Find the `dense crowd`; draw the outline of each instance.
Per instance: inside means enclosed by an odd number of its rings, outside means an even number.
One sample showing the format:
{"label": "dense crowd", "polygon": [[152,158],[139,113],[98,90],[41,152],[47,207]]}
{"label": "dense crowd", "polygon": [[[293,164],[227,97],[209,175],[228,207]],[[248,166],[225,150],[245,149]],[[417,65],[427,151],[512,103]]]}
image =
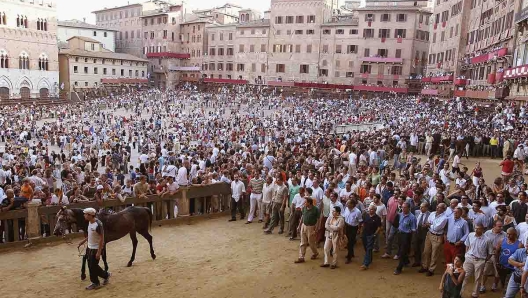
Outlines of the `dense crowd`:
{"label": "dense crowd", "polygon": [[[3,145],[0,174],[0,212],[23,208],[30,202],[50,206],[95,201],[101,208],[105,200],[141,199],[149,195],[172,196],[183,186],[228,183],[232,190],[229,207],[217,201],[208,206],[191,201],[191,214],[208,213],[231,209],[231,222],[239,215],[246,223],[261,222],[265,233],[271,235],[276,228],[291,240],[302,239],[296,264],[305,262],[306,248],[310,246],[312,259],[318,259],[318,243],[324,243],[324,267],[336,268],[341,255],[338,249],[346,247],[345,263],[349,264],[356,255],[356,239],[360,236],[365,253],[360,270],[366,270],[372,266],[375,253],[382,250],[381,258],[392,258],[400,260],[393,274],[399,274],[409,266],[418,267],[420,272],[432,277],[443,260],[449,265],[443,274],[441,287],[444,297],[460,297],[461,289],[470,276],[475,276],[473,297],[486,291],[487,275],[494,276],[490,289],[496,291],[500,283],[508,289],[506,297],[513,297],[519,291],[526,257],[525,240],[527,206],[523,171],[528,152],[524,149],[527,137],[525,108],[500,104],[480,105],[457,99],[445,102],[431,101],[413,97],[378,98],[365,100],[310,99],[301,95],[287,96],[242,86],[218,88],[212,91],[198,91],[195,86],[186,85],[169,92],[151,90],[98,99],[83,103],[56,106],[4,108],[0,122],[0,140]],[[478,164],[464,164],[463,157],[496,157],[501,167],[501,176],[492,181],[484,181],[484,169]],[[352,130],[359,125],[376,124],[377,129]],[[338,124],[353,129],[341,134],[334,133]],[[42,233],[49,235],[49,223],[42,219]],[[164,216],[177,212],[177,203],[175,210],[156,210]],[[0,239],[4,241],[14,241],[10,232]],[[3,221],[9,231],[13,229],[13,221]],[[21,239],[26,236],[21,222]],[[444,260],[439,256],[443,246]]]}

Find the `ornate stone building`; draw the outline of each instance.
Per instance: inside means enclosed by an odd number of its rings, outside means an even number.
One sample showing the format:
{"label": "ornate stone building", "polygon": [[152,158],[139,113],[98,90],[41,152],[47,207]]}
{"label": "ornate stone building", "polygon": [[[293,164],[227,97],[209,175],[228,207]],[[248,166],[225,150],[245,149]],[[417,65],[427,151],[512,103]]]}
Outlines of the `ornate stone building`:
{"label": "ornate stone building", "polygon": [[32,1],[8,0],[0,0],[0,98],[2,99],[58,97],[59,91],[58,51],[57,46],[57,30],[56,7],[54,3],[40,0]]}

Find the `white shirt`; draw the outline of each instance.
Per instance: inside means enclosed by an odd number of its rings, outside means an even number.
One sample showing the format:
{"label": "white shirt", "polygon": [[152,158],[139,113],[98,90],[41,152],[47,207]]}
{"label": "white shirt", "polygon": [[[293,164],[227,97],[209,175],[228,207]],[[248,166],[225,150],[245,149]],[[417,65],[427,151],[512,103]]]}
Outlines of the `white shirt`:
{"label": "white shirt", "polygon": [[362,221],[362,214],[360,210],[356,207],[355,208],[351,210],[347,207],[346,207],[343,212],[343,216],[345,220],[345,223],[352,226],[358,226]]}
{"label": "white shirt", "polygon": [[99,247],[99,242],[101,238],[101,234],[99,234],[103,232],[103,226],[99,225],[99,221],[97,220],[93,223],[89,222],[87,230],[88,230],[88,248],[91,249],[98,249]]}
{"label": "white shirt", "polygon": [[188,185],[188,179],[187,172],[187,168],[186,168],[182,166],[182,167],[179,168],[178,171],[177,179],[176,180],[178,184],[183,186]]}
{"label": "white shirt", "polygon": [[436,235],[440,234],[444,234],[444,230],[447,223],[447,216],[446,212],[437,215],[437,212],[432,212],[428,218],[428,222],[431,224],[429,228],[429,231]]}
{"label": "white shirt", "polygon": [[171,184],[172,183],[167,183],[167,190],[170,192],[174,192],[178,190],[179,188],[179,187],[178,183],[174,182]]}
{"label": "white shirt", "polygon": [[460,157],[457,155],[459,154],[455,155],[453,160],[452,167],[454,168],[458,168],[458,166],[460,162]]}
{"label": "white shirt", "polygon": [[231,182],[232,198],[237,202],[239,201],[242,195],[245,191],[245,186],[243,182],[239,180],[238,181],[233,181]]}
{"label": "white shirt", "polygon": [[516,226],[517,233],[519,236],[518,240],[519,239],[524,245],[526,242],[526,238],[527,234],[526,233],[528,230],[528,223],[524,222],[522,222]]}
{"label": "white shirt", "polygon": [[349,156],[349,163],[352,164],[357,164],[357,155],[354,153],[350,153]]}
{"label": "white shirt", "polygon": [[340,189],[339,196],[340,198],[344,198],[343,197],[347,199],[348,200],[349,195],[353,193],[352,187],[350,191],[347,191],[346,188],[341,190]]}
{"label": "white shirt", "polygon": [[382,203],[381,203],[378,205],[377,205],[373,202],[369,205],[371,206],[375,206],[376,208],[376,214],[382,219],[387,216],[387,211],[386,206]]}
{"label": "white shirt", "polygon": [[176,178],[176,166],[172,165],[168,165],[164,167],[162,171],[162,177],[170,176],[171,177]]}
{"label": "white shirt", "polygon": [[323,189],[321,187],[313,188],[312,186],[312,198],[315,199],[314,205],[317,206],[319,206],[322,201],[324,193]]}
{"label": "white shirt", "polygon": [[141,154],[139,157],[141,163],[147,163],[148,161],[148,155],[144,154]]}
{"label": "white shirt", "polygon": [[304,207],[306,203],[306,199],[299,194],[296,194],[293,199],[292,202],[293,205],[295,205],[295,208],[302,208]]}
{"label": "white shirt", "polygon": [[273,191],[275,184],[273,183],[269,184],[269,186],[266,182],[263,187],[263,197],[262,199],[263,203],[271,203],[272,201]]}

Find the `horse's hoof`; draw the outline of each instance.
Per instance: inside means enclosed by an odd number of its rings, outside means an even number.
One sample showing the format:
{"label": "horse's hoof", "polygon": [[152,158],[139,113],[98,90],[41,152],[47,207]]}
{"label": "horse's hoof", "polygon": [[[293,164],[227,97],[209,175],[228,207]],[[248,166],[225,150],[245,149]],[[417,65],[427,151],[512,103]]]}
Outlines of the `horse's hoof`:
{"label": "horse's hoof", "polygon": [[132,266],[132,262],[129,262],[127,265],[127,267],[131,267]]}
{"label": "horse's hoof", "polygon": [[152,256],[153,261],[154,260],[156,259],[156,255],[154,253]]}
{"label": "horse's hoof", "polygon": [[81,279],[83,282],[86,278],[86,275],[84,274],[82,276],[81,274]]}

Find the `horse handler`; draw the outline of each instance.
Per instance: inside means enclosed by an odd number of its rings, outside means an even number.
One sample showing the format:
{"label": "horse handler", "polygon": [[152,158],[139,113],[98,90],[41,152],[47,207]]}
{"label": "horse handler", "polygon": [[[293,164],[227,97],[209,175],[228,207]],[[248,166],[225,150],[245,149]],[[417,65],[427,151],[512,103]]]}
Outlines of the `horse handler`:
{"label": "horse handler", "polygon": [[101,254],[104,248],[104,231],[102,222],[95,217],[97,211],[93,208],[86,208],[84,211],[84,218],[88,221],[87,236],[84,240],[79,243],[78,248],[86,242],[88,242],[87,257],[88,265],[90,276],[91,284],[85,288],[88,290],[92,290],[100,288],[99,276],[104,279],[103,285],[107,285],[111,274],[110,272],[105,272],[99,265],[99,261],[101,257]]}

